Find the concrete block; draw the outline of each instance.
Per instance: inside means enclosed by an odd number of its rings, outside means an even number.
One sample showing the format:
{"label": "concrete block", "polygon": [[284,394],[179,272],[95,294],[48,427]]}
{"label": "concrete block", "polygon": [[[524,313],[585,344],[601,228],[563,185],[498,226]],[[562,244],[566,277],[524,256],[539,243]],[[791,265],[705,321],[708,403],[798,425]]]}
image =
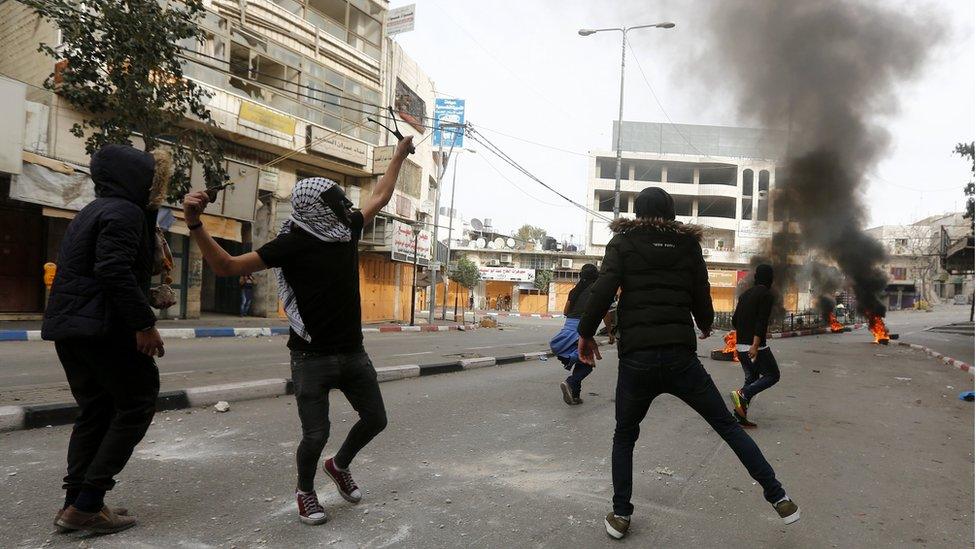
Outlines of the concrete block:
{"label": "concrete block", "polygon": [[191,328],[171,328],[169,329],[161,329],[159,330],[161,337],[168,339],[192,339],[196,337],[195,329]]}
{"label": "concrete block", "polygon": [[266,379],[254,381],[206,386],[186,389],[186,394],[191,406],[204,406],[214,404],[222,400],[229,401],[237,401],[283,395],[287,394],[287,379]]}
{"label": "concrete block", "polygon": [[418,377],[420,374],[420,367],[417,365],[400,365],[398,366],[380,367],[376,369],[378,380],[380,382],[384,382],[413,377]]}
{"label": "concrete block", "polygon": [[495,366],[496,362],[495,357],[480,357],[474,358],[461,359],[460,363],[463,369],[473,369],[491,366]]}
{"label": "concrete block", "polygon": [[0,406],[0,432],[24,429],[25,412],[23,407],[19,406]]}

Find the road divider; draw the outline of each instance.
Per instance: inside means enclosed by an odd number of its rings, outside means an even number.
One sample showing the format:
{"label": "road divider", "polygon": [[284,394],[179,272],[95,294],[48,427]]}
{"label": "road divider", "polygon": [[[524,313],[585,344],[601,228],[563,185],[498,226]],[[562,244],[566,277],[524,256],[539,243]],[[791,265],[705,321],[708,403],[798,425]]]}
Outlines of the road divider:
{"label": "road divider", "polygon": [[903,341],[898,341],[897,345],[907,347],[925,352],[929,356],[938,359],[946,365],[970,374],[970,375],[974,375],[974,371],[973,366],[965,362],[945,355],[933,349],[918,344],[914,344]]}
{"label": "road divider", "polygon": [[[289,334],[288,326],[275,326],[273,327],[213,327],[191,328],[160,328],[159,332],[164,339],[184,339],[234,337],[266,337]],[[452,325],[394,326],[366,327],[361,329],[363,333],[406,333],[464,331],[477,329],[478,325],[472,324],[463,325],[455,324]],[[12,342],[41,341],[40,330],[0,330],[0,342]]]}
{"label": "road divider", "polygon": [[[266,379],[260,380],[197,387],[160,393],[157,399],[157,412],[197,407],[211,406],[221,401],[232,402],[294,394],[293,382],[289,379]],[[544,351],[496,357],[478,357],[464,358],[453,361],[416,365],[401,365],[376,368],[378,382],[384,382],[423,376],[440,374],[520,362],[538,361],[550,357],[552,353]],[[69,424],[73,423],[79,411],[76,403],[62,403],[19,406],[0,406],[0,432]]]}

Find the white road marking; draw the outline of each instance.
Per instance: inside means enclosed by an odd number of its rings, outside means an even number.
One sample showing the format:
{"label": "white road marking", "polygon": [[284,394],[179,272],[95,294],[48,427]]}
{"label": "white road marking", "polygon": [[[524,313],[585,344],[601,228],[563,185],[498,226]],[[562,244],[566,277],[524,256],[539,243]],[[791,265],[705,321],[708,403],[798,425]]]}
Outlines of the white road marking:
{"label": "white road marking", "polygon": [[426,351],[424,352],[407,353],[391,355],[389,356],[394,357],[401,357],[412,356],[428,354],[433,354],[433,352],[431,351]]}
{"label": "white road marking", "polygon": [[187,370],[185,371],[169,372],[165,372],[159,373],[160,377],[170,375],[179,375],[183,374],[194,373],[198,371],[196,370]]}

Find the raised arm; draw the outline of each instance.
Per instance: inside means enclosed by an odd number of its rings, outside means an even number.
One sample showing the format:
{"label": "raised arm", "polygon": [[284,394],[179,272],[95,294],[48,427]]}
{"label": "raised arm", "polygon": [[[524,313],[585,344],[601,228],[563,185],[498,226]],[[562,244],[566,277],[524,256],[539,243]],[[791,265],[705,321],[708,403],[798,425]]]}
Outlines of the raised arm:
{"label": "raised arm", "polygon": [[268,268],[258,254],[252,251],[238,256],[232,256],[218,244],[206,230],[199,218],[209,202],[206,192],[198,191],[189,194],[184,198],[183,207],[186,224],[190,229],[191,236],[200,249],[204,259],[216,276],[240,276],[263,270]]}
{"label": "raised arm", "polygon": [[388,204],[392,197],[403,161],[413,150],[412,136],[408,136],[398,142],[392,159],[385,172],[378,181],[370,197],[362,204],[360,209],[364,220],[364,225],[369,224],[380,210]]}

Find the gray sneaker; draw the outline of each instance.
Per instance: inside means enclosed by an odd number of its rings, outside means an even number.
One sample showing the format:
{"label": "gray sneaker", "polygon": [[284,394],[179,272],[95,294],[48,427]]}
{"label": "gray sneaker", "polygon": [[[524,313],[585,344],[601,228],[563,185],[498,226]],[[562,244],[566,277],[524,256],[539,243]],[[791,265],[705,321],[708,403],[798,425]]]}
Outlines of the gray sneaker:
{"label": "gray sneaker", "polygon": [[611,512],[605,518],[605,527],[608,535],[615,539],[621,539],[626,535],[630,525],[630,517],[620,517]]}
{"label": "gray sneaker", "polygon": [[574,400],[571,389],[567,382],[564,381],[560,383],[560,387],[562,394],[564,402],[568,405],[575,405]]}
{"label": "gray sneaker", "polygon": [[800,512],[798,506],[791,500],[787,497],[784,498],[774,504],[773,505],[779,515],[787,525],[797,522],[800,518]]}

